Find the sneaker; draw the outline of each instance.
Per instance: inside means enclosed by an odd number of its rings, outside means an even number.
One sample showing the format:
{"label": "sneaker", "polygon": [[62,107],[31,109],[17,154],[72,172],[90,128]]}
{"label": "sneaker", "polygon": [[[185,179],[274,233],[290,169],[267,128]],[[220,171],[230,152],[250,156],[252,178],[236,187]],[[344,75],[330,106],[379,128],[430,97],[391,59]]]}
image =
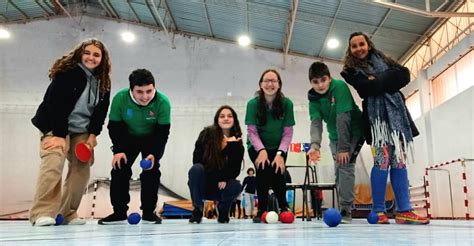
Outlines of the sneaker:
{"label": "sneaker", "polygon": [[86,224],[86,220],[76,217],[77,218],[75,218],[70,221],[65,223],[67,225],[82,225]]}
{"label": "sneaker", "polygon": [[387,213],[381,212],[379,212],[377,213],[378,217],[378,224],[390,224],[389,220],[386,214]]}
{"label": "sneaker", "polygon": [[149,224],[160,224],[162,223],[162,219],[153,212],[154,213],[145,213],[144,211],[142,219],[142,223]]}
{"label": "sneaker", "polygon": [[54,218],[47,216],[41,216],[35,221],[34,225],[37,226],[48,226],[55,225],[56,221]]}
{"label": "sneaker", "polygon": [[428,218],[418,215],[412,211],[406,211],[408,212],[403,212],[399,213],[395,216],[395,220],[397,224],[415,224],[419,225],[424,224],[429,224],[430,222],[429,218]]}
{"label": "sneaker", "polygon": [[203,214],[203,213],[200,209],[196,208],[195,208],[192,213],[190,220],[189,218],[189,223],[195,223],[200,224],[202,220]]}
{"label": "sneaker", "polygon": [[341,223],[344,224],[351,224],[352,222],[352,215],[350,211],[343,209],[342,208],[340,215],[341,213],[342,218]]}
{"label": "sneaker", "polygon": [[98,221],[98,224],[105,225],[122,224],[126,224],[127,222],[127,215],[125,214],[121,214],[113,213],[108,216]]}

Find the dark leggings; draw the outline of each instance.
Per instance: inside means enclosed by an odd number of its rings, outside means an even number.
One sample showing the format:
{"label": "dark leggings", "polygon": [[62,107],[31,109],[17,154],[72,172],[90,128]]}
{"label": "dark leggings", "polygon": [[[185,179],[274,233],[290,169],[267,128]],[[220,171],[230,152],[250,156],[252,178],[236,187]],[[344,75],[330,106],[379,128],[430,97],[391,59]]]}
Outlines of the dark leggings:
{"label": "dark leggings", "polygon": [[[130,181],[132,174],[132,165],[140,153],[142,158],[146,158],[149,154],[153,154],[155,156],[160,156],[154,150],[150,150],[148,145],[143,141],[136,140],[133,145],[131,143],[125,151],[127,158],[127,163],[122,162],[121,168],[111,169],[111,176],[110,197],[114,212],[120,214],[126,214],[128,210],[128,204],[130,201],[130,196],[129,192],[130,188]],[[141,189],[140,200],[141,198],[141,209],[145,213],[154,213],[158,199],[158,191],[160,184],[161,173],[159,169],[159,160],[155,159],[155,162],[153,168],[149,170],[142,170],[140,175]]]}
{"label": "dark leggings", "polygon": [[[255,162],[258,154],[253,147],[248,149],[249,156],[251,160],[254,164],[256,169],[256,181],[258,201],[258,210],[260,214],[264,211],[267,211],[268,207],[268,192],[270,188],[273,189],[274,193],[278,199],[278,203],[280,210],[285,210],[289,207],[286,201],[286,185],[284,176],[281,172],[275,173],[275,167],[270,164],[264,166],[264,168],[256,168]],[[268,159],[272,162],[276,155],[277,149],[267,149]],[[286,158],[284,155],[284,159],[286,163]]]}
{"label": "dark leggings", "polygon": [[[233,217],[237,218],[241,218],[241,200],[235,200],[232,204],[230,210],[230,216]],[[238,210],[237,217],[235,216],[235,212],[236,206]]]}

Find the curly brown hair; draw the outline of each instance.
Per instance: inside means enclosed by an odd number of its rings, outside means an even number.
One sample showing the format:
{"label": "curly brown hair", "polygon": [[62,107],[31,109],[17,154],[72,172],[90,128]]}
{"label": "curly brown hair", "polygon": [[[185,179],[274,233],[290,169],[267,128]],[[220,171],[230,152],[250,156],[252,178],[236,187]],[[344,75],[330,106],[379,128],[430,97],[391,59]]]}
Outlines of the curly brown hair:
{"label": "curly brown hair", "polygon": [[96,39],[92,38],[83,41],[79,44],[73,49],[55,61],[49,71],[49,78],[54,79],[58,74],[66,71],[71,69],[77,65],[77,63],[81,63],[82,56],[84,51],[87,46],[92,45],[100,49],[102,53],[102,57],[101,62],[98,67],[94,70],[93,74],[100,82],[100,91],[103,93],[111,90],[111,85],[111,79],[110,79],[111,67],[109,52],[104,43]]}
{"label": "curly brown hair", "polygon": [[258,106],[257,115],[258,125],[265,125],[267,121],[266,115],[267,109],[267,104],[265,98],[263,89],[261,87],[262,82],[265,75],[270,72],[275,73],[278,79],[279,88],[277,91],[276,96],[272,104],[271,114],[275,119],[279,119],[283,117],[284,111],[283,101],[284,95],[281,91],[282,87],[282,82],[280,74],[274,69],[266,69],[261,75],[259,82],[260,90],[256,93],[258,93]]}
{"label": "curly brown hair", "polygon": [[344,65],[343,69],[352,68],[360,68],[364,70],[365,72],[369,72],[367,70],[368,66],[367,59],[361,60],[354,56],[353,55],[351,51],[351,40],[356,36],[363,36],[367,43],[369,48],[369,53],[375,54],[381,57],[387,65],[391,66],[392,65],[398,64],[398,62],[387,56],[382,52],[376,49],[374,44],[368,36],[368,35],[362,32],[355,32],[350,35],[350,36],[348,40],[348,46],[344,59]]}

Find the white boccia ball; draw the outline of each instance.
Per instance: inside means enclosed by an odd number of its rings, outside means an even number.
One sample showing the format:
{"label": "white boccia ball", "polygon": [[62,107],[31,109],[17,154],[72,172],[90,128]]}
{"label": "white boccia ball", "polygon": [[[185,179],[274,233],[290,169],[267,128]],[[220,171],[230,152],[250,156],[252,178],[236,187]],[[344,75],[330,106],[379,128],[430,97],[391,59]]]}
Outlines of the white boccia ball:
{"label": "white boccia ball", "polygon": [[273,211],[271,211],[267,213],[266,218],[267,223],[271,224],[278,223],[278,221],[279,217],[277,213]]}

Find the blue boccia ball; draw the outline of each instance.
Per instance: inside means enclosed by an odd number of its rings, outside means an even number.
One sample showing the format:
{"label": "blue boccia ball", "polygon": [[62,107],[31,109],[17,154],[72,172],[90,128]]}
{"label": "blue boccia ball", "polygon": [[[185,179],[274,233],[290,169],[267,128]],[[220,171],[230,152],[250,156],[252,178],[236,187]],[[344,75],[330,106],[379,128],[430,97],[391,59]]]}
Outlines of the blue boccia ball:
{"label": "blue boccia ball", "polygon": [[338,210],[333,208],[329,208],[324,212],[323,217],[324,222],[330,227],[334,227],[338,225],[341,222],[342,218],[342,217]]}
{"label": "blue boccia ball", "polygon": [[134,225],[134,224],[138,224],[141,220],[141,217],[139,213],[131,213],[128,217],[128,223]]}
{"label": "blue boccia ball", "polygon": [[60,225],[64,222],[64,218],[63,215],[59,214],[58,214],[55,219],[56,221],[55,225]]}
{"label": "blue boccia ball", "polygon": [[140,161],[140,165],[142,169],[149,169],[152,165],[152,164],[151,160],[145,159],[144,159]]}
{"label": "blue boccia ball", "polygon": [[377,224],[378,222],[379,217],[378,216],[376,212],[372,212],[368,214],[367,219],[368,223],[371,224]]}

